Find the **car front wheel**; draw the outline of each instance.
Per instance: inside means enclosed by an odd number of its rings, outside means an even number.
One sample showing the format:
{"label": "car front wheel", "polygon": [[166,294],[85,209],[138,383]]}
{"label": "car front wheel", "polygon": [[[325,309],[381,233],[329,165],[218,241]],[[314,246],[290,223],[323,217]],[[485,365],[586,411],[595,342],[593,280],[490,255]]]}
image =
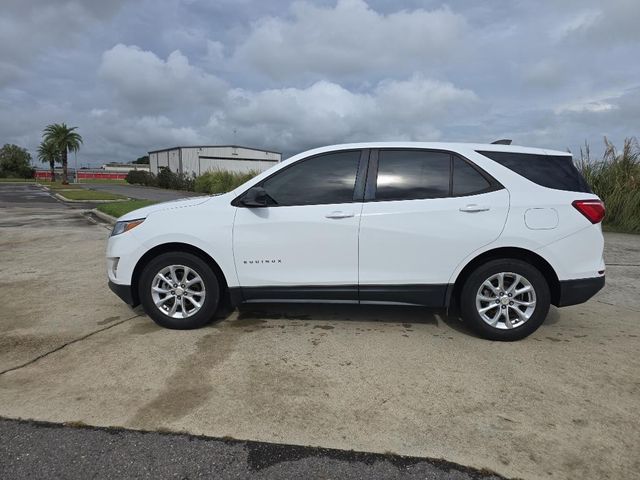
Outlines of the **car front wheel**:
{"label": "car front wheel", "polygon": [[217,277],[209,265],[199,257],[190,253],[176,252],[171,252],[160,255],[149,262],[145,267],[142,273],[139,285],[139,297],[145,312],[150,317],[158,324],[164,327],[174,329],[191,329],[203,326],[212,320],[218,307],[220,296],[220,287]]}
{"label": "car front wheel", "polygon": [[472,272],[464,284],[460,299],[460,307],[463,320],[483,337],[494,340],[512,341],[521,339],[531,334],[545,321],[550,305],[550,296],[549,287],[544,277],[539,270],[530,264],[516,259],[502,259],[489,261]]}

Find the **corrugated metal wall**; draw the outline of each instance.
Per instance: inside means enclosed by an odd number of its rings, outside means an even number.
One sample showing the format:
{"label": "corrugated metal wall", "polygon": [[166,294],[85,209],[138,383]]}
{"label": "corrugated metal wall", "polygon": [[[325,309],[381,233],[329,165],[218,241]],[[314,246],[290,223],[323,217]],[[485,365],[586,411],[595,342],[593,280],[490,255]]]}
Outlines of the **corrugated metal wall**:
{"label": "corrugated metal wall", "polygon": [[160,167],[169,167],[172,172],[182,172],[189,175],[199,175],[207,171],[218,170],[227,170],[236,172],[263,171],[278,163],[281,159],[281,154],[237,147],[186,147],[150,153],[150,165],[152,173],[157,174]]}
{"label": "corrugated metal wall", "polygon": [[198,148],[184,148],[182,151],[182,159],[183,171],[187,174],[195,173],[196,176],[200,174],[199,165]]}
{"label": "corrugated metal wall", "polygon": [[168,151],[160,151],[162,152],[157,152],[157,169],[155,173],[157,174],[160,168],[163,167],[167,167],[168,165]]}
{"label": "corrugated metal wall", "polygon": [[180,149],[176,149],[168,151],[168,164],[169,168],[172,172],[179,173],[180,171]]}
{"label": "corrugated metal wall", "polygon": [[158,154],[156,153],[150,153],[149,156],[150,165],[150,169],[151,173],[156,174],[158,173]]}
{"label": "corrugated metal wall", "polygon": [[[259,171],[263,171],[280,162],[280,154],[237,147],[202,147],[200,148],[191,148],[183,150],[183,167],[185,172],[192,172],[199,175],[208,171],[219,170],[227,170],[235,172]],[[188,158],[188,162],[185,162],[185,158]]]}

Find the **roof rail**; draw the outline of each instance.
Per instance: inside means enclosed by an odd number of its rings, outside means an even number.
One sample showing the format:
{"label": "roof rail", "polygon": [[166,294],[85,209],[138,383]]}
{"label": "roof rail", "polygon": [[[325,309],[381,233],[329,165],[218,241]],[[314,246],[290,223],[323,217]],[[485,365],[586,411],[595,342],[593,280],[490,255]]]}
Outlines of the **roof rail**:
{"label": "roof rail", "polygon": [[511,139],[502,139],[498,140],[491,142],[491,144],[506,145],[511,145],[512,141]]}

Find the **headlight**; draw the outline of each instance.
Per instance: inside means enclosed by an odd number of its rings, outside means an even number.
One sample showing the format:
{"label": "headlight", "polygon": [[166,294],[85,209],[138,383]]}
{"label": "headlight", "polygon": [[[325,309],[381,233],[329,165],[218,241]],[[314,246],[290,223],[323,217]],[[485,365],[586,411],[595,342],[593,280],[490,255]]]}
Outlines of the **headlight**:
{"label": "headlight", "polygon": [[120,221],[116,222],[112,231],[111,236],[119,235],[128,231],[136,227],[142,223],[145,219],[134,219],[136,220],[124,221]]}

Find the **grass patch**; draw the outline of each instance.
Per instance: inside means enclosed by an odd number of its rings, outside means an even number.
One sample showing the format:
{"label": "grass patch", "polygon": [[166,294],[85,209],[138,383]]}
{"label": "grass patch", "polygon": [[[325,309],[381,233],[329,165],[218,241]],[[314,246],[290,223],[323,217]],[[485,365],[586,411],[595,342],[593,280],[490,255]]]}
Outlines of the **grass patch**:
{"label": "grass patch", "polygon": [[120,195],[114,194],[107,192],[88,190],[80,188],[72,190],[58,192],[66,198],[70,200],[117,200],[127,198]]}
{"label": "grass patch", "polygon": [[148,206],[158,202],[146,200],[129,200],[131,201],[126,201],[114,203],[106,203],[98,206],[97,210],[117,218],[121,216],[134,210]]}

